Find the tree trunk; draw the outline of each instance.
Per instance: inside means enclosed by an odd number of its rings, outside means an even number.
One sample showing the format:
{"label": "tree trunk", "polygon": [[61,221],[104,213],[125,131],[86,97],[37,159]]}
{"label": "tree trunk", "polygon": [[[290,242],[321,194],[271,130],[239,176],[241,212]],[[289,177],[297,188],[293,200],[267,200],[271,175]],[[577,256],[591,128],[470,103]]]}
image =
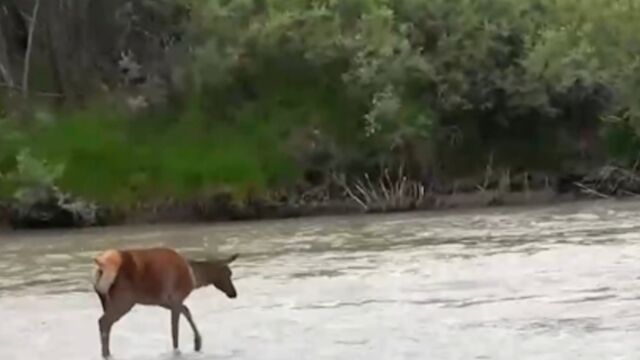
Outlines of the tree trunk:
{"label": "tree trunk", "polygon": [[27,48],[25,53],[24,60],[23,72],[22,81],[22,94],[24,99],[27,99],[29,94],[29,77],[31,61],[31,56],[33,49],[34,36],[36,28],[38,21],[38,17],[40,6],[40,0],[36,0],[33,9],[30,21],[29,27]]}
{"label": "tree trunk", "polygon": [[[11,72],[11,66],[8,55],[8,50],[6,38],[2,27],[1,14],[0,17],[0,75],[4,83],[10,87],[14,86],[13,76]],[[0,6],[0,12],[2,9]]]}

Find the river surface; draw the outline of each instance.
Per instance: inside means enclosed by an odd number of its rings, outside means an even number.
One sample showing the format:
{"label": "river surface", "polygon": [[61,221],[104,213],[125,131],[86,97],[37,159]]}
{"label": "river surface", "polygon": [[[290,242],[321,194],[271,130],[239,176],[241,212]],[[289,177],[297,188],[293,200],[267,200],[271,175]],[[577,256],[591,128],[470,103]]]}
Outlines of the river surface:
{"label": "river surface", "polygon": [[98,299],[91,291],[92,256],[107,247],[173,246],[189,256],[242,254],[232,267],[239,298],[230,300],[212,287],[194,292],[187,301],[203,336],[203,352],[194,353],[192,333],[185,320],[181,319],[181,355],[171,352],[169,312],[161,308],[138,306],[113,326],[111,350],[115,359],[165,360],[226,359],[252,360],[287,359],[502,359],[507,360],[640,359],[640,202],[615,202],[599,201],[546,207],[489,209],[471,211],[322,218],[199,226],[149,226],[60,231],[3,233],[0,237],[0,360],[53,360],[100,359],[97,320],[101,313]]}

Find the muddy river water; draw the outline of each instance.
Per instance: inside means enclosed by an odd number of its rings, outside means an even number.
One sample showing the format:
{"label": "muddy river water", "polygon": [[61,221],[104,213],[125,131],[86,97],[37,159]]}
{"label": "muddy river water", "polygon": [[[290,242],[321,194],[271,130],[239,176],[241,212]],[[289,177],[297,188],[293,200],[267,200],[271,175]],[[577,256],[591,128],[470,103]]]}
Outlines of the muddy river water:
{"label": "muddy river water", "polygon": [[507,360],[640,359],[640,202],[614,202],[600,201],[544,207],[488,209],[468,211],[320,218],[233,224],[125,227],[67,231],[7,232],[0,235],[0,360],[72,360],[100,359],[97,320],[101,312],[98,299],[91,291],[91,258],[103,248],[168,245],[196,258],[206,253],[225,255],[238,251],[242,256],[232,265],[239,298],[230,300],[213,288],[198,289],[187,301],[203,336],[203,352],[194,353],[191,330],[181,318],[181,355],[171,352],[169,312],[161,308],[138,306],[113,327],[111,348],[115,360],[222,359],[254,360],[269,359],[502,359]]}

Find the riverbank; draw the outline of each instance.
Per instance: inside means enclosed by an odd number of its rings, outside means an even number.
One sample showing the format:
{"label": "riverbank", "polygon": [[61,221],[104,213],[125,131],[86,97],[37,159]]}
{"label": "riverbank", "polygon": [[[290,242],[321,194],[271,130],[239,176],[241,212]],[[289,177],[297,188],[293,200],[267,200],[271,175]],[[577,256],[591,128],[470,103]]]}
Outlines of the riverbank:
{"label": "riverbank", "polygon": [[395,183],[390,179],[364,183],[357,181],[349,183],[338,177],[322,187],[290,189],[279,192],[254,192],[239,198],[231,189],[222,189],[206,194],[180,199],[176,198],[160,201],[139,201],[132,205],[109,205],[63,192],[56,185],[46,185],[26,188],[10,201],[0,202],[0,227],[18,229],[57,228],[75,228],[120,225],[202,223],[294,218],[315,216],[450,210],[455,209],[475,209],[488,207],[550,205],[592,199],[625,199],[637,197],[640,193],[640,177],[636,175],[636,168],[627,169],[608,165],[596,168],[585,174],[565,174],[561,176],[534,176],[526,173],[522,176],[504,177],[499,181],[492,181],[488,176],[482,181],[477,178],[447,182],[445,188],[425,187],[422,183],[401,177]]}
{"label": "riverbank", "polygon": [[[221,196],[189,202],[180,202],[170,201],[152,204],[142,204],[134,208],[122,209],[98,207],[94,223],[82,224],[71,214],[64,214],[58,209],[42,207],[32,210],[31,216],[18,217],[16,212],[4,205],[0,225],[4,230],[17,229],[73,228],[132,225],[199,223],[214,223],[264,220],[373,213],[391,213],[421,211],[434,211],[469,210],[494,207],[551,205],[576,202],[599,198],[592,194],[575,192],[560,193],[551,189],[531,191],[516,191],[505,193],[497,191],[484,191],[450,194],[435,194],[427,196],[423,201],[404,208],[397,208],[366,210],[358,203],[347,198],[326,201],[319,203],[296,204],[288,202],[266,201],[255,201],[239,204],[226,200]],[[611,199],[629,199],[633,196],[616,196]]]}

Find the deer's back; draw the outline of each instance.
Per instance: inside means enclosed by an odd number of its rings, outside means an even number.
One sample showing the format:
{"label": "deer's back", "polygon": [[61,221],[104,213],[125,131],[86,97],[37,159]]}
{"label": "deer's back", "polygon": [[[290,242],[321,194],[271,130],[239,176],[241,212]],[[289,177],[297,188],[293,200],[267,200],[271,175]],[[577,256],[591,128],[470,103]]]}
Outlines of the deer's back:
{"label": "deer's back", "polygon": [[137,302],[142,304],[157,305],[180,303],[189,295],[193,288],[193,280],[190,268],[186,259],[172,249],[164,248],[153,248],[149,249],[122,250],[122,263],[117,281],[120,288],[125,288],[133,295]]}

